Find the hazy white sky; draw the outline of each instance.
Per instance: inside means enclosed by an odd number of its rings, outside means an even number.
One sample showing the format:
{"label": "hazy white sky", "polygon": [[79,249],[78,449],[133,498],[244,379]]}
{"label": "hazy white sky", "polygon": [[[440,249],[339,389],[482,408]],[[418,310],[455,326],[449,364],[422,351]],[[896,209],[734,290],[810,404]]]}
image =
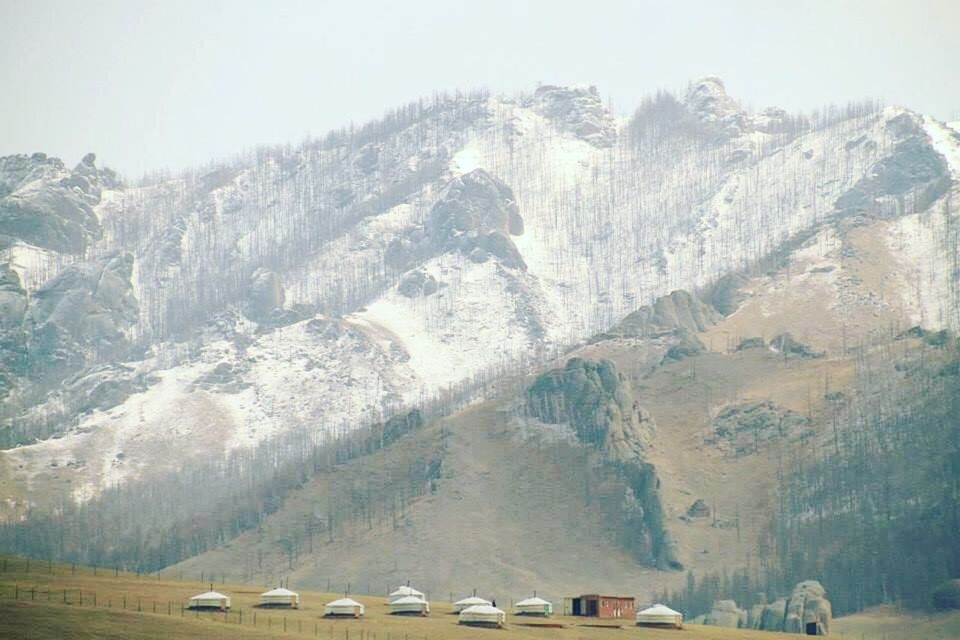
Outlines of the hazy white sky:
{"label": "hazy white sky", "polygon": [[385,109],[440,90],[483,88],[506,93],[535,88],[536,83],[594,83],[620,113],[629,112],[642,96],[659,88],[683,89],[688,80],[709,74],[722,76],[730,93],[752,107],[776,105],[792,110],[810,110],[826,103],[876,97],[945,119],[960,118],[960,0],[702,1],[530,1],[292,1],[0,0],[0,153],[44,151],[73,164],[87,151],[96,151],[99,161],[135,178],[147,170],[193,166],[264,143],[291,142],[346,124],[378,117]]}

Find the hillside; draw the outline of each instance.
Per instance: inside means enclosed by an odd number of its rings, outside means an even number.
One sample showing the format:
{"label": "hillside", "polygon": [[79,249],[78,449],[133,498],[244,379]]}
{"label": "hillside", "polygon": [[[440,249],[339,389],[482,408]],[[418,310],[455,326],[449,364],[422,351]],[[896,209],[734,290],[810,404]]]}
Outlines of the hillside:
{"label": "hillside", "polygon": [[[860,531],[859,548],[915,533],[902,522],[933,522],[922,530],[950,541],[957,495],[949,428],[960,322],[957,216],[960,137],[944,124],[902,108],[860,104],[809,116],[742,109],[717,78],[704,78],[680,98],[661,93],[644,101],[629,119],[610,113],[595,88],[543,86],[524,95],[456,94],[405,106],[372,123],[285,148],[263,149],[202,170],[126,184],[89,154],[74,169],[41,154],[0,158],[0,542],[11,551],[133,568],[269,584],[286,577],[303,586],[367,585],[369,592],[409,580],[438,594],[473,589],[506,594],[537,591],[557,599],[578,590],[692,596],[696,585],[739,570],[749,599],[774,599],[799,579],[822,578],[844,612],[888,597],[887,583],[863,592],[889,569],[871,562],[855,595],[842,561],[817,564],[843,542],[844,519],[901,529]],[[960,559],[944,545],[942,554],[898,575],[901,594],[918,571],[943,579]],[[930,427],[913,451],[924,464],[889,458],[888,437],[906,439],[914,423]],[[898,469],[880,488],[858,485],[876,460]],[[842,476],[834,493],[823,488],[831,459]],[[840,535],[821,542],[815,529],[833,524]]]}
{"label": "hillside", "polygon": [[[948,195],[955,187],[957,140],[944,125],[901,109],[852,108],[812,120],[773,111],[750,115],[738,107],[717,78],[694,83],[683,102],[647,104],[626,122],[609,114],[593,88],[543,86],[532,95],[510,98],[471,93],[408,106],[359,131],[339,132],[294,150],[263,150],[248,159],[154,184],[126,186],[88,157],[71,172],[53,158],[17,156],[6,161],[7,209],[28,221],[55,204],[65,221],[84,219],[87,231],[28,233],[10,223],[5,247],[12,315],[4,388],[7,447],[26,445],[3,455],[16,484],[63,490],[83,500],[118,482],[171,468],[164,443],[174,437],[195,443],[177,456],[178,463],[252,446],[308,424],[319,439],[386,416],[451,387],[494,378],[499,370],[547,360],[674,289],[695,289],[760,262],[835,219],[888,218],[906,274],[899,288],[902,316],[918,316],[932,329],[957,326],[955,285],[941,265],[953,248]],[[116,279],[108,287],[94,286],[104,269]]]}

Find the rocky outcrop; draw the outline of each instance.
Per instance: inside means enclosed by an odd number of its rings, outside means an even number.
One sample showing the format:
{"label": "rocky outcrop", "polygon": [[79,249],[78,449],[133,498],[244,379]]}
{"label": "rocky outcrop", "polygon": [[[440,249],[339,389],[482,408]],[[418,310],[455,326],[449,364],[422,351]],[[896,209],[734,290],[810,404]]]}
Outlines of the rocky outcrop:
{"label": "rocky outcrop", "polygon": [[86,365],[118,359],[130,348],[128,332],[137,319],[139,311],[131,282],[133,256],[127,252],[95,263],[86,263],[70,266],[35,292],[26,319],[30,332],[29,355],[34,371],[44,377],[53,376],[60,379]]}
{"label": "rocky outcrop", "polygon": [[735,100],[726,93],[725,85],[721,79],[713,76],[708,76],[693,83],[689,88],[684,101],[687,111],[700,123],[704,130],[717,137],[728,138],[736,137],[752,130],[752,123],[746,113]]}
{"label": "rocky outcrop", "polygon": [[951,183],[949,170],[943,157],[932,148],[928,137],[922,130],[920,118],[914,114],[904,113],[892,120],[886,125],[897,132],[903,139],[897,143],[892,152],[881,160],[847,192],[837,199],[834,207],[842,214],[864,214],[876,217],[891,217],[925,210],[948,191]]}
{"label": "rocky outcrop", "polygon": [[697,297],[684,290],[678,290],[659,298],[651,305],[641,307],[624,318],[610,333],[628,337],[656,337],[674,333],[680,328],[691,334],[701,332],[716,323],[722,317],[714,308]]}
{"label": "rocky outcrop", "polygon": [[596,87],[564,87],[549,85],[541,85],[535,92],[533,98],[534,110],[553,122],[559,129],[570,133],[597,147],[608,147],[614,144],[617,138],[617,130],[615,120],[603,103]]}
{"label": "rocky outcrop", "polygon": [[646,560],[664,570],[682,568],[677,541],[667,529],[660,491],[660,481],[653,465],[643,461],[644,453],[652,438],[655,427],[652,417],[633,399],[625,380],[612,362],[606,360],[592,361],[580,358],[571,358],[564,368],[549,371],[540,376],[527,391],[527,412],[546,423],[570,425],[578,440],[601,451],[605,462],[615,468],[628,484],[625,512],[633,545]]}
{"label": "rocky outcrop", "polygon": [[579,440],[603,450],[612,460],[628,461],[641,455],[653,436],[653,422],[633,399],[623,379],[612,362],[607,360],[593,361],[580,358],[571,358],[564,368],[552,370],[540,376],[527,391],[527,411],[544,422],[555,424],[568,423],[574,430]]}
{"label": "rocky outcrop", "polygon": [[0,158],[0,240],[5,238],[7,243],[18,240],[40,247],[64,253],[82,254],[91,240],[101,237],[101,227],[92,208],[100,202],[102,188],[114,188],[118,186],[115,175],[109,171],[96,169],[94,154],[87,154],[72,171],[66,169],[61,160],[41,154],[17,155]]}
{"label": "rocky outcrop", "polygon": [[810,635],[828,635],[832,616],[832,608],[822,585],[817,581],[810,580],[797,583],[789,597],[777,599],[770,604],[759,604],[752,607],[749,612],[739,608],[733,600],[724,600],[715,602],[711,611],[698,620],[701,624],[734,628],[749,628],[767,631],[792,633]]}
{"label": "rocky outcrop", "polygon": [[730,449],[737,456],[750,455],[758,452],[767,444],[778,440],[794,441],[802,437],[809,428],[810,422],[807,417],[777,405],[770,401],[731,404],[723,408],[714,416],[712,423],[712,434],[707,438],[707,442]]}
{"label": "rocky outcrop", "polygon": [[506,267],[525,270],[526,264],[510,236],[523,234],[524,226],[512,190],[503,182],[481,169],[476,169],[451,181],[444,194],[431,210],[426,227],[426,237],[416,230],[390,242],[385,252],[385,262],[396,268],[410,264],[418,257],[453,250],[462,252],[475,262],[484,262],[492,257],[496,258]]}

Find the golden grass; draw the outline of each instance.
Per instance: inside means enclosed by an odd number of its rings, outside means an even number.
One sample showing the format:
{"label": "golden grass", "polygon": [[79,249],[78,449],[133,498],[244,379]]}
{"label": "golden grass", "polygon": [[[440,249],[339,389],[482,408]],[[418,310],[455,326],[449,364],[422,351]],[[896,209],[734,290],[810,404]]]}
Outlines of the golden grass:
{"label": "golden grass", "polygon": [[[254,610],[261,587],[241,584],[214,584],[215,588],[233,597],[231,614],[182,612],[179,605],[198,592],[209,588],[209,584],[173,581],[102,570],[68,566],[32,561],[29,574],[23,558],[7,558],[7,571],[0,573],[0,638],[15,640],[24,639],[123,638],[132,640],[198,638],[240,638],[319,637],[328,640],[429,640],[433,639],[480,640],[492,636],[537,640],[564,637],[574,640],[604,640],[626,634],[635,639],[674,639],[729,640],[790,636],[752,631],[690,626],[681,631],[636,628],[631,621],[601,621],[611,627],[584,627],[588,619],[556,616],[548,622],[564,624],[564,629],[521,625],[521,619],[511,616],[504,631],[460,626],[449,603],[433,601],[430,617],[390,617],[383,597],[351,596],[367,606],[365,618],[328,620],[322,617],[323,604],[343,594],[301,591],[302,607],[298,610]],[[522,623],[538,624],[538,620],[523,619]]]}

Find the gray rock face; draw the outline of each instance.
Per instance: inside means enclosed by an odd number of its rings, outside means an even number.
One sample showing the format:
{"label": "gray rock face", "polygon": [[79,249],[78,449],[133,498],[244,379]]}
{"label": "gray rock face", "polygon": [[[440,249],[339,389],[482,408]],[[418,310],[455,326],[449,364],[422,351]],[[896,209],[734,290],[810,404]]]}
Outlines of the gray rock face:
{"label": "gray rock face", "polygon": [[19,274],[7,265],[0,265],[0,332],[21,327],[27,308],[27,295],[21,284]]}
{"label": "gray rock face", "polygon": [[282,311],[285,300],[285,292],[280,276],[269,269],[259,268],[251,276],[244,310],[244,314],[250,319],[257,322],[266,322],[273,316]]}
{"label": "gray rock face", "polygon": [[585,87],[561,87],[550,85],[542,85],[536,90],[533,98],[534,106],[537,112],[554,122],[560,129],[571,133],[597,147],[608,147],[616,143],[617,131],[614,119],[604,105],[595,86]]}
{"label": "gray rock face", "polygon": [[601,450],[607,463],[615,467],[627,482],[629,489],[625,510],[632,544],[640,555],[663,570],[682,569],[677,541],[667,529],[660,491],[660,482],[653,465],[642,460],[644,453],[652,438],[655,427],[652,417],[634,401],[623,377],[612,362],[571,358],[564,368],[547,371],[532,384],[527,393],[527,411],[544,422],[556,424],[569,424],[580,441]]}
{"label": "gray rock face", "polygon": [[101,237],[101,228],[92,207],[99,203],[103,186],[116,186],[116,179],[112,172],[98,170],[95,165],[95,156],[88,153],[73,171],[68,171],[60,160],[40,154],[30,156],[17,155],[0,158],[0,236],[20,240],[41,247],[65,253],[82,254],[89,241]]}
{"label": "gray rock face", "polygon": [[51,374],[61,379],[67,374],[85,365],[120,358],[130,347],[127,332],[137,319],[139,310],[130,280],[133,266],[133,255],[123,253],[96,263],[85,263],[69,267],[35,292],[26,320],[31,330],[29,352],[32,365],[38,373]]}
{"label": "gray rock face", "polygon": [[643,452],[653,435],[653,422],[633,399],[623,379],[612,362],[607,360],[593,361],[572,357],[563,369],[555,369],[540,376],[528,390],[527,397],[528,411],[543,421],[554,424],[569,423],[581,441],[602,449],[614,460],[624,461],[634,459]]}
{"label": "gray rock face", "polygon": [[715,309],[687,291],[678,290],[656,300],[653,305],[643,306],[627,316],[611,333],[634,337],[655,337],[674,333],[677,329],[682,329],[692,334],[703,331],[717,322],[722,317]]}

